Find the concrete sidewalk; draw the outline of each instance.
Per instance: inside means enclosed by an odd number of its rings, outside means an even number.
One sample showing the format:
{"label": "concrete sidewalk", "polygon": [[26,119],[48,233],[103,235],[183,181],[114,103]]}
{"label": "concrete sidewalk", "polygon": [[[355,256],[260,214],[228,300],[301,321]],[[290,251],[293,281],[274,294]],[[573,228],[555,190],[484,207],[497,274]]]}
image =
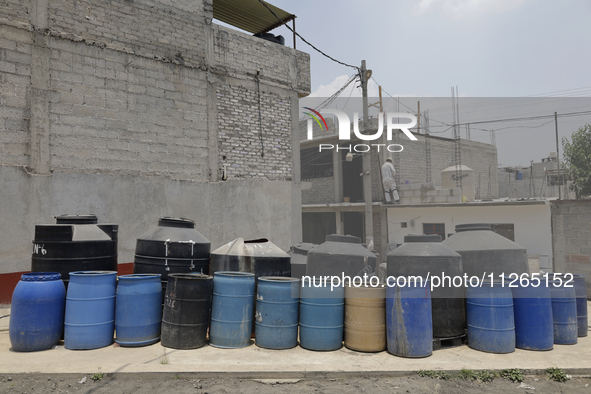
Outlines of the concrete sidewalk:
{"label": "concrete sidewalk", "polygon": [[95,350],[79,351],[67,350],[61,344],[54,349],[39,352],[21,353],[11,351],[8,332],[4,331],[0,333],[0,373],[93,373],[97,372],[112,373],[131,373],[154,372],[175,373],[190,372],[205,376],[214,376],[272,378],[290,378],[373,375],[401,376],[420,370],[435,370],[456,371],[464,368],[498,370],[508,368],[519,368],[530,373],[538,373],[549,367],[559,367],[571,374],[591,374],[591,337],[580,338],[577,345],[555,345],[554,350],[541,352],[518,350],[510,354],[493,354],[476,351],[466,346],[435,351],[431,357],[416,359],[396,357],[386,352],[374,353],[360,353],[343,348],[333,352],[314,352],[298,347],[288,350],[278,351],[263,349],[254,345],[239,349],[221,349],[209,346],[191,350],[177,350],[165,348],[159,344],[138,348],[127,348],[111,346]]}

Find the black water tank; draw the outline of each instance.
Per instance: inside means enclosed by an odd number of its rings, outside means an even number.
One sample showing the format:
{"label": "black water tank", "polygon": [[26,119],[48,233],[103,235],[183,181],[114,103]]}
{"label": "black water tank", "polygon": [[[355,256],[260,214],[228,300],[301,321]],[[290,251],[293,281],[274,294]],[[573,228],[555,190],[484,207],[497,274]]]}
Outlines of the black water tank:
{"label": "black water tank", "polygon": [[195,222],[189,219],[164,217],[159,219],[158,226],[145,233],[137,239],[134,261],[134,273],[150,273],[161,274],[163,291],[166,291],[168,275],[175,273],[197,273],[208,274],[211,243],[195,229]]}
{"label": "black water tank", "polygon": [[300,279],[306,274],[307,252],[317,245],[316,244],[308,243],[299,243],[299,244],[292,246],[288,252],[291,259],[291,277]]}
{"label": "black water tank", "polygon": [[242,238],[237,238],[229,243],[220,247],[211,253],[210,266],[210,272],[212,275],[219,271],[228,271],[249,272],[255,274],[255,281],[261,276],[271,276],[290,277],[291,273],[290,256],[267,239],[245,240]]}
{"label": "black water tank", "polygon": [[529,267],[526,249],[514,242],[492,231],[491,224],[464,224],[456,226],[456,233],[452,236],[445,240],[444,244],[460,254],[462,258],[463,268],[468,277],[475,276],[482,278],[483,273],[487,275],[494,273],[495,279],[499,279],[501,274],[508,275],[512,273],[520,274],[529,272]]}
{"label": "black water tank", "polygon": [[[455,276],[462,277],[463,272],[461,256],[442,243],[440,235],[407,235],[404,239],[404,243],[392,251],[387,256],[387,277],[412,276],[419,276],[426,278],[428,274],[433,280],[435,276],[441,280],[444,275],[452,280]],[[456,282],[459,286],[454,286],[453,282],[449,283],[445,282],[445,286],[434,287],[431,293],[433,336],[439,338],[447,338],[460,336],[464,334],[466,324],[465,311],[465,288],[462,283]]]}
{"label": "black water tank", "polygon": [[36,225],[33,246],[31,272],[59,272],[67,288],[69,281],[69,273],[76,271],[117,271],[117,253],[118,225],[112,224],[99,224],[96,215],[64,215],[56,217],[56,224],[50,225]]}
{"label": "black water tank", "polygon": [[377,260],[375,255],[361,245],[361,241],[359,237],[348,235],[334,235],[327,235],[324,243],[313,248],[308,253],[307,257],[306,276],[337,276],[342,277],[343,274],[350,277],[361,276],[365,273],[375,272]]}

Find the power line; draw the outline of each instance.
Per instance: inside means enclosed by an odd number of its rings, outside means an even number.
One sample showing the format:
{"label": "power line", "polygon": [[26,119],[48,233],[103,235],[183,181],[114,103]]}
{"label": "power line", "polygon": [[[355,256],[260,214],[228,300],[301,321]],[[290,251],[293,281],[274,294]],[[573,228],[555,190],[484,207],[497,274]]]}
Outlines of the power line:
{"label": "power line", "polygon": [[359,70],[359,67],[345,63],[334,58],[325,53],[303,38],[300,34],[295,31],[279,17],[276,14],[263,0],[258,1],[266,8],[283,24],[294,34],[300,38],[304,42],[321,54],[333,61],[339,64]]}

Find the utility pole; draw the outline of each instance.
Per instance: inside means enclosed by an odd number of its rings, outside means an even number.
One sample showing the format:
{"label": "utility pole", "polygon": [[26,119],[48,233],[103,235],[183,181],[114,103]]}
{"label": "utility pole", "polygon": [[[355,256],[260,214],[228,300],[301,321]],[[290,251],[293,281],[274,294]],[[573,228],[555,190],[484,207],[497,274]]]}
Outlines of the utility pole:
{"label": "utility pole", "polygon": [[[363,179],[363,184],[365,204],[365,236],[368,249],[372,249],[375,247],[373,233],[373,217],[372,194],[371,160],[371,152],[365,152],[362,157]],[[365,135],[369,129],[368,100],[368,81],[371,76],[371,70],[366,70],[366,61],[362,60],[361,64],[360,75],[362,89],[363,121],[363,130]]]}
{"label": "utility pole", "polygon": [[558,182],[559,200],[561,200],[561,177],[560,172],[559,151],[559,146],[558,129],[557,116],[557,112],[554,113],[555,121],[555,126],[556,146],[556,151],[557,157],[556,155],[557,168]]}
{"label": "utility pole", "polygon": [[420,101],[417,101],[418,110],[417,115],[417,133],[419,134],[421,133],[420,128],[421,118],[420,105]]}

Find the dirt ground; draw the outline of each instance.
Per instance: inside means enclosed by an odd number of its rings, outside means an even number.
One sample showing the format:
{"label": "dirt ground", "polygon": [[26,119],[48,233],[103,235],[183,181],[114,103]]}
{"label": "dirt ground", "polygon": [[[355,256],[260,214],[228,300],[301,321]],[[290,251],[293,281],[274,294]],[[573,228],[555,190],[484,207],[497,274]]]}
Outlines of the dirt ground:
{"label": "dirt ground", "polygon": [[574,376],[564,384],[548,380],[544,375],[527,376],[521,386],[506,379],[496,378],[491,382],[485,383],[456,380],[440,380],[416,375],[404,377],[362,377],[335,379],[273,379],[261,380],[224,378],[205,379],[194,378],[185,374],[147,374],[143,375],[107,374],[100,380],[92,380],[93,375],[25,374],[10,375],[0,374],[0,393],[77,393],[104,393],[113,394],[136,393],[244,393],[248,394],[275,393],[326,393],[330,394],[359,393],[440,393],[444,394],[473,393],[578,393],[591,393],[591,378]]}

